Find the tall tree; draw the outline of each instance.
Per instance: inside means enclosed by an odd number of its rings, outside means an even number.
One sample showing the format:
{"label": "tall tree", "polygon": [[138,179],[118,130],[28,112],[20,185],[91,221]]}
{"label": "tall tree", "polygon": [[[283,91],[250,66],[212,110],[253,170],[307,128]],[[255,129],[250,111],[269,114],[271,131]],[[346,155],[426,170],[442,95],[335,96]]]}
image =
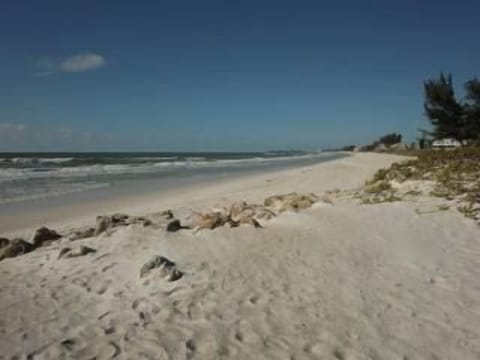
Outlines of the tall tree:
{"label": "tall tree", "polygon": [[465,83],[466,97],[466,101],[464,106],[465,120],[465,124],[464,128],[465,136],[469,139],[476,140],[480,140],[480,79],[475,78]]}
{"label": "tall tree", "polygon": [[439,139],[447,137],[451,137],[460,140],[465,139],[464,128],[463,108],[456,99],[453,87],[452,75],[445,76],[442,72],[439,78],[425,81],[424,86],[425,101],[424,106],[426,115],[433,126],[432,137]]}

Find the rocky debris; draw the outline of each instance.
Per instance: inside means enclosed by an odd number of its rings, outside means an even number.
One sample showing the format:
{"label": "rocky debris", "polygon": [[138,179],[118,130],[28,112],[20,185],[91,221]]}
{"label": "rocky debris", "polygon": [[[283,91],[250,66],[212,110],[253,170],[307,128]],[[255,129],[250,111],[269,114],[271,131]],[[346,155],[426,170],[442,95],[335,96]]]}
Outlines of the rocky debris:
{"label": "rocky debris", "polygon": [[154,256],[152,259],[143,265],[140,271],[140,277],[142,278],[150,273],[152,270],[157,269],[160,271],[160,276],[165,278],[169,281],[175,281],[179,279],[183,276],[183,272],[179,271],[176,267],[176,264],[165,257],[161,256]]}
{"label": "rocky debris", "polygon": [[[233,202],[228,209],[223,209],[200,214],[195,212],[191,219],[191,228],[197,230],[207,229],[211,230],[228,224],[231,227],[236,227],[242,224],[248,224],[260,229],[262,226],[259,220],[270,220],[278,214],[287,211],[296,211],[310,207],[320,200],[315,194],[303,194],[291,193],[284,195],[276,195],[265,199],[264,205],[254,204],[249,204],[244,201]],[[331,203],[331,201],[325,200],[325,202]]]}
{"label": "rocky debris", "polygon": [[283,195],[276,195],[266,198],[264,202],[264,206],[277,212],[277,213],[281,213],[287,211],[296,211],[310,207],[320,199],[314,194],[298,194],[295,192]]}
{"label": "rocky debris", "polygon": [[166,230],[169,232],[175,232],[181,229],[186,228],[182,226],[180,220],[176,219],[171,221],[167,224]]}
{"label": "rocky debris", "polygon": [[[234,223],[238,224],[237,226],[242,224],[246,224],[254,226],[256,228],[262,228],[262,225],[253,217],[243,217],[238,221]],[[233,224],[229,224],[232,226],[230,227],[235,227],[231,225]]]}
{"label": "rocky debris", "polygon": [[34,250],[39,247],[44,246],[49,244],[53,241],[60,239],[62,236],[55,231],[44,227],[42,227],[36,230],[32,238],[32,243],[23,240],[18,238],[16,239],[10,240],[6,238],[0,238],[0,260],[11,257],[14,257],[28,253]]}
{"label": "rocky debris", "polygon": [[96,252],[96,250],[87,246],[83,245],[80,246],[80,247],[72,249],[73,248],[66,247],[61,249],[59,254],[58,259],[62,258],[69,258],[82,256],[87,255],[87,254]]}
{"label": "rocky debris", "polygon": [[72,250],[70,247],[64,247],[66,248],[62,248],[60,251],[57,259],[59,259],[64,255]]}
{"label": "rocky debris", "polygon": [[322,201],[328,203],[332,202],[337,199],[353,198],[355,195],[355,190],[350,190],[352,189],[346,190],[341,190],[337,188],[332,190],[327,190],[324,194],[320,196],[320,201]]}
{"label": "rocky debris", "polygon": [[164,217],[162,218],[169,220],[174,218],[174,215],[172,211],[170,210],[165,210],[159,213],[160,217]]}
{"label": "rocky debris", "polygon": [[87,238],[89,238],[94,236],[96,231],[96,228],[92,227],[84,227],[86,228],[75,229],[70,232],[67,236],[71,241]]}
{"label": "rocky debris", "polygon": [[35,246],[30,243],[25,241],[22,239],[14,239],[9,241],[8,245],[0,249],[0,260],[7,258],[15,257],[21,255],[28,253],[34,250]]}
{"label": "rocky debris", "polygon": [[129,216],[129,215],[121,213],[110,215],[97,216],[95,229],[94,234],[98,235],[106,231],[119,226],[127,226],[133,224],[142,224],[145,226],[151,225],[151,220],[144,217]]}
{"label": "rocky debris", "polygon": [[113,227],[113,222],[111,217],[109,216],[97,216],[96,220],[96,224],[95,233],[94,233],[96,236],[100,234]]}
{"label": "rocky debris", "polygon": [[150,226],[152,223],[153,222],[149,219],[145,217],[141,216],[136,216],[138,217],[131,217],[129,221],[129,224],[141,224],[144,226]]}
{"label": "rocky debris", "polygon": [[225,225],[229,219],[229,215],[219,211],[213,211],[205,214],[201,214],[195,227],[196,230],[207,229],[212,230],[218,227]]}
{"label": "rocky debris", "polygon": [[32,240],[34,247],[37,247],[49,244],[52,241],[57,240],[62,237],[62,236],[58,234],[55,230],[52,230],[46,227],[42,227],[38,229],[37,229],[34,234]]}
{"label": "rocky debris", "polygon": [[240,221],[245,218],[253,218],[257,220],[269,220],[277,215],[274,212],[268,209],[264,206],[255,204],[249,204],[243,201],[239,202],[236,202],[231,205],[229,211],[229,215],[233,221]]}
{"label": "rocky debris", "polygon": [[9,245],[10,243],[9,239],[5,238],[0,238],[0,249],[1,249]]}
{"label": "rocky debris", "polygon": [[231,204],[229,211],[230,216],[234,219],[238,218],[241,213],[248,211],[252,213],[251,215],[253,215],[253,211],[252,207],[247,204],[247,202],[243,201],[238,201],[240,202],[235,202]]}
{"label": "rocky debris", "polygon": [[333,199],[334,197],[327,194],[324,194],[319,197],[319,201],[320,201],[327,204],[332,205],[334,204]]}

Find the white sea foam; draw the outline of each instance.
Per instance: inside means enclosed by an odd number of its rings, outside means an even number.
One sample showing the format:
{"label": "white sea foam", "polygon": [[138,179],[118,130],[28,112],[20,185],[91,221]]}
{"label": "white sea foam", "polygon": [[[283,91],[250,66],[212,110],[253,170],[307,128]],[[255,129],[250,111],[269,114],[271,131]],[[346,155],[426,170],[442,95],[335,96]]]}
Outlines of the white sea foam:
{"label": "white sea foam", "polygon": [[325,157],[325,154],[311,154],[291,156],[279,153],[277,157],[255,157],[235,159],[215,159],[199,156],[154,156],[124,157],[106,156],[102,158],[88,157],[58,157],[54,158],[40,157],[30,157],[0,158],[0,203],[41,197],[45,197],[94,188],[101,187],[127,179],[131,180],[137,178],[154,177],[161,182],[163,174],[168,174],[169,179],[173,176],[184,176],[192,174],[210,173],[214,170],[224,172],[230,169],[236,171],[266,168],[270,166],[278,167],[284,164],[293,164],[297,161],[303,161],[318,158]]}
{"label": "white sea foam", "polygon": [[[36,167],[16,168],[10,167],[4,168],[0,168],[0,182],[16,180],[51,178],[84,177],[126,174],[144,174],[159,172],[166,168],[175,168],[230,167],[247,166],[251,164],[268,163],[275,163],[283,161],[292,161],[311,158],[318,155],[302,155],[298,156],[290,156],[271,158],[264,158],[260,157],[244,159],[230,159],[208,160],[203,157],[190,157],[185,160],[122,164],[99,164],[75,166],[55,167]],[[38,162],[46,162],[59,163],[71,161],[74,158],[50,158],[46,159],[40,158]],[[18,162],[25,161],[31,161],[31,158],[15,158],[14,160]],[[171,160],[177,157],[170,157],[167,159]]]}

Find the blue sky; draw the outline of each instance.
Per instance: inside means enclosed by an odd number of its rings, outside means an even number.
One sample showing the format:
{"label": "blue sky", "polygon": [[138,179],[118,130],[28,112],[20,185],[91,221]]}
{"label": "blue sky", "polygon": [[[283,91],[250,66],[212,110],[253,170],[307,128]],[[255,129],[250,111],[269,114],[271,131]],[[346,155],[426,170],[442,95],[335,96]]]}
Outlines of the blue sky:
{"label": "blue sky", "polygon": [[279,149],[313,149],[368,142],[387,132],[400,131],[409,142],[417,136],[416,129],[427,126],[422,107],[422,81],[443,71],[452,72],[460,92],[462,82],[479,74],[480,2],[467,0],[449,1],[418,0],[312,1],[103,1],[31,1],[3,2],[0,7],[0,151],[241,151]]}

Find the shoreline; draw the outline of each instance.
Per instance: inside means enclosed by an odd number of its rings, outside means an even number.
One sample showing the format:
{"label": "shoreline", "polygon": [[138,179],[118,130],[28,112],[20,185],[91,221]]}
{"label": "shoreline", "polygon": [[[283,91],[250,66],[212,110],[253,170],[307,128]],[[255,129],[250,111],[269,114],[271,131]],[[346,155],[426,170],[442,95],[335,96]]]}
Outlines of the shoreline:
{"label": "shoreline", "polygon": [[[176,198],[181,197],[186,193],[194,197],[198,193],[218,186],[226,187],[230,184],[238,185],[238,181],[251,181],[255,182],[255,178],[261,179],[269,176],[282,176],[290,171],[316,166],[351,156],[350,153],[336,152],[337,158],[321,161],[314,164],[302,165],[291,165],[281,169],[275,168],[269,169],[243,170],[229,173],[222,170],[220,176],[200,174],[190,178],[166,179],[155,183],[156,179],[133,180],[128,183],[113,187],[113,190],[108,188],[101,188],[76,192],[43,198],[0,204],[0,236],[25,236],[26,231],[33,232],[36,227],[42,226],[61,227],[65,224],[71,225],[84,225],[93,221],[97,215],[118,212],[132,212],[136,214],[155,211],[155,207],[179,203]],[[140,189],[134,192],[135,188]]]}

